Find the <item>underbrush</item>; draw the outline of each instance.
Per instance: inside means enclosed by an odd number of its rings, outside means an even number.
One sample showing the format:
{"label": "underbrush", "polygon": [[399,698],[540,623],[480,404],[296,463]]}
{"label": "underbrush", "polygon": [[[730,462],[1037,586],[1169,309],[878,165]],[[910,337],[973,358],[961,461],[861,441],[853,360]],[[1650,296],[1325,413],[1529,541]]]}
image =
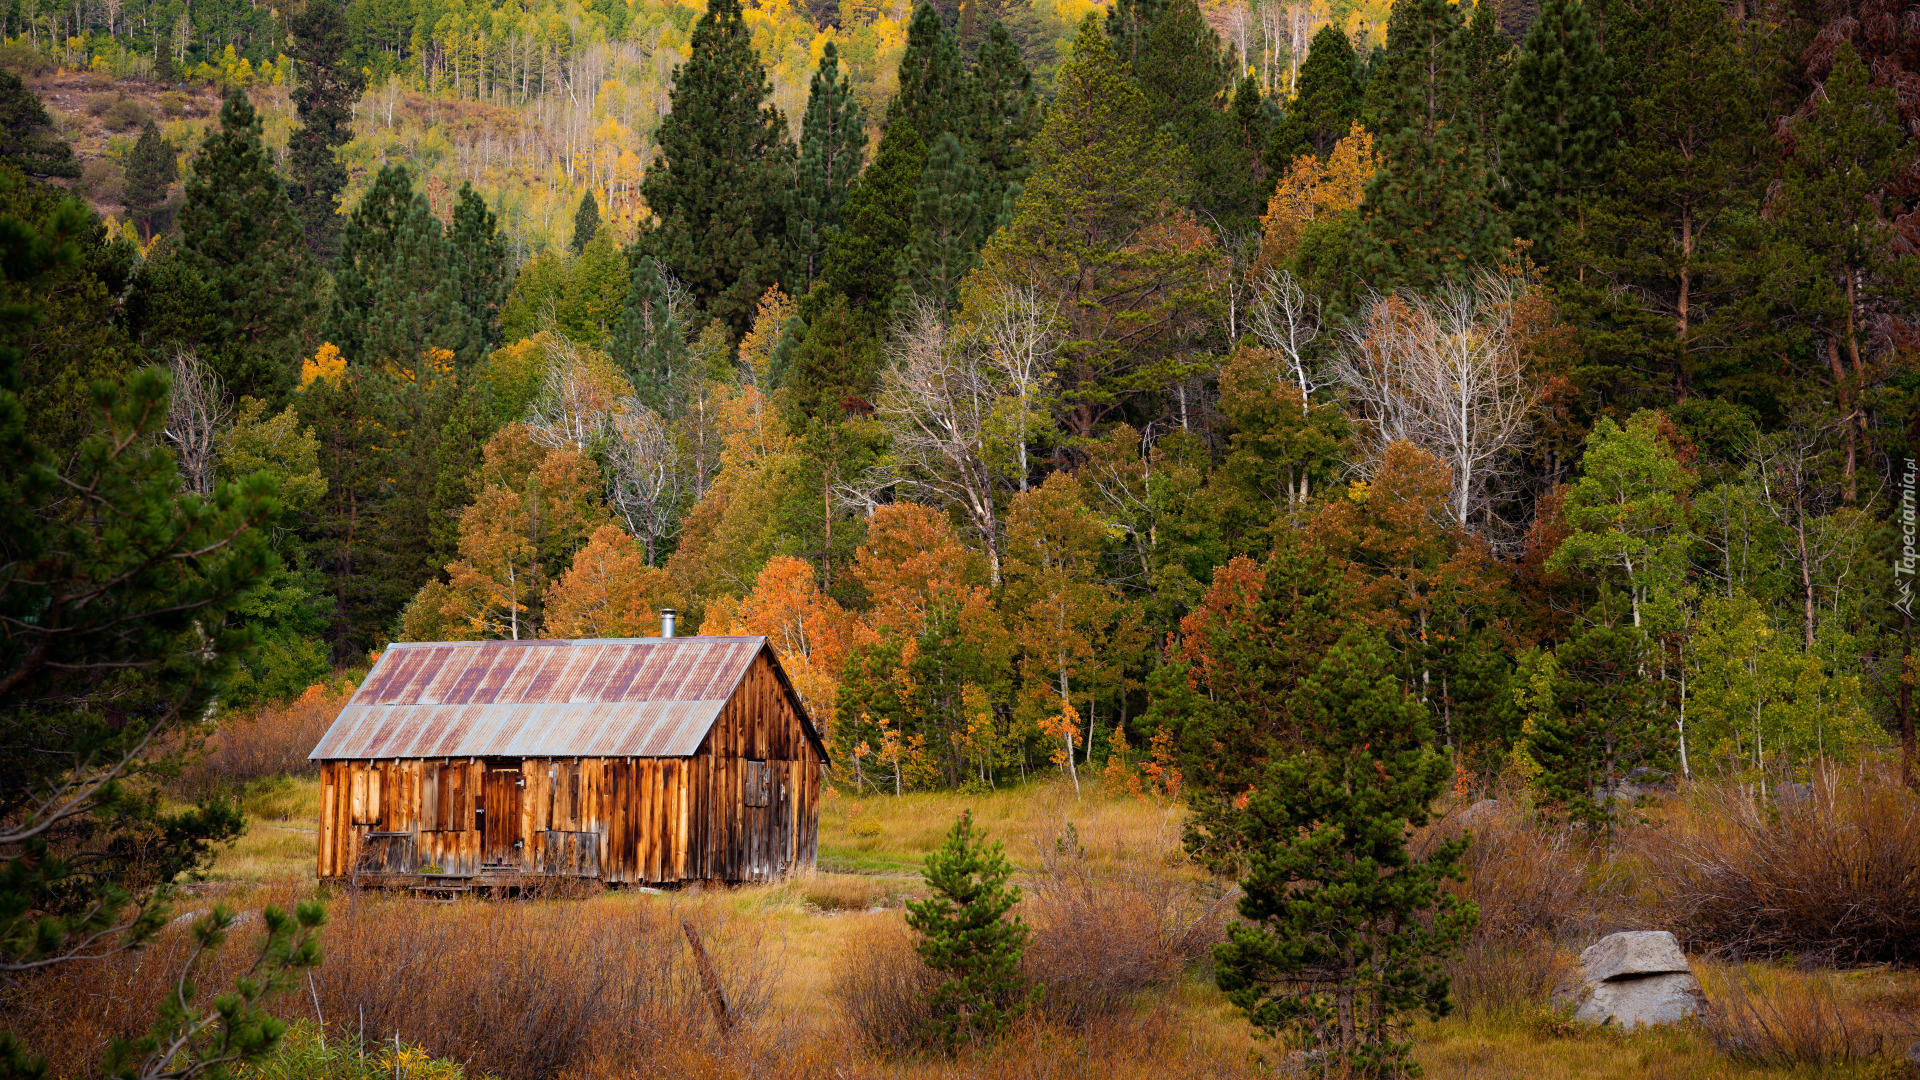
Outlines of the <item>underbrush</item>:
{"label": "underbrush", "polygon": [[191,801],[212,793],[243,789],[252,784],[279,782],[318,771],[307,758],[355,692],[355,686],[345,680],[333,685],[317,684],[292,701],[267,705],[224,716],[202,752],[174,782],[174,795]]}
{"label": "underbrush", "polygon": [[1905,786],[1892,763],[1864,762],[1854,767],[1825,767],[1792,800],[1760,799],[1736,784],[1695,784],[1651,826],[1626,835],[1624,849],[1642,865],[1648,892],[1647,915],[1695,947],[1713,948],[1735,959],[1793,957],[1839,964],[1887,963],[1910,964],[1920,960],[1920,794]]}
{"label": "underbrush", "polygon": [[1701,1026],[1716,1048],[1728,1058],[1756,1065],[1777,1067],[1847,1065],[1900,1058],[1920,1035],[1920,1018],[1874,1002],[1857,987],[1843,986],[1844,974],[1830,971],[1804,971],[1748,964],[1731,966],[1695,964],[1709,1002]]}

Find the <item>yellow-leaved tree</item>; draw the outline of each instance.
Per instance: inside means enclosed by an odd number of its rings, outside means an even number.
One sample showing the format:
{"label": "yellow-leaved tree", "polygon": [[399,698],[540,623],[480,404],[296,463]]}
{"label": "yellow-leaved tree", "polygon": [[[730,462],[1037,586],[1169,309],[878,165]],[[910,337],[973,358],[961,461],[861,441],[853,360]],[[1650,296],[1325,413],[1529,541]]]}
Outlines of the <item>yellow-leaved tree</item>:
{"label": "yellow-leaved tree", "polygon": [[1293,259],[1310,224],[1358,209],[1363,200],[1366,184],[1377,168],[1371,133],[1355,121],[1347,136],[1338,141],[1325,163],[1311,154],[1298,156],[1279,181],[1262,218],[1261,254],[1254,268],[1256,273],[1285,266]]}

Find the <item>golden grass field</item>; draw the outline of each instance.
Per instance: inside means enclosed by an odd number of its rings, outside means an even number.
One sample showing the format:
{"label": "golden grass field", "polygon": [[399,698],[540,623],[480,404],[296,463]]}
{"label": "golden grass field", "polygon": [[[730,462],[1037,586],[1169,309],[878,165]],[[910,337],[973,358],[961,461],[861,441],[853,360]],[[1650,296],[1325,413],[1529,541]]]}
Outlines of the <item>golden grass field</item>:
{"label": "golden grass field", "polygon": [[[1070,826],[1096,872],[1144,871],[1197,886],[1203,876],[1179,855],[1180,810],[1135,798],[1075,797],[1070,787],[1054,781],[990,794],[833,795],[821,819],[821,870],[781,885],[659,893],[621,892],[585,899],[492,904],[497,909],[569,908],[555,926],[669,926],[688,919],[708,928],[737,966],[745,995],[758,1002],[751,1028],[722,1041],[687,1030],[656,1053],[576,1061],[556,1074],[584,1079],[634,1076],[1008,1077],[1223,1078],[1293,1075],[1285,1051],[1256,1039],[1199,965],[1168,991],[1142,996],[1130,1017],[1076,1028],[1035,1020],[1000,1043],[952,1058],[890,1057],[864,1047],[835,1008],[834,986],[851,948],[873,936],[899,933],[903,901],[921,890],[917,869],[963,809],[1003,844],[1024,879],[1044,873],[1053,844]],[[1442,1080],[1589,1080],[1739,1077],[1867,1078],[1920,1077],[1895,1051],[1920,1035],[1920,978],[1904,971],[1804,972],[1782,966],[1739,969],[1703,960],[1696,964],[1709,994],[1718,997],[1734,984],[1767,986],[1771,1009],[1833,1008],[1873,1026],[1881,1053],[1822,1065],[1742,1065],[1723,1055],[1699,1026],[1632,1034],[1576,1028],[1556,1018],[1543,1004],[1481,1018],[1418,1022],[1410,1032],[1426,1076]],[[255,783],[246,799],[250,828],[190,891],[196,907],[217,898],[242,910],[307,895],[314,889],[313,819],[319,786],[310,778]],[[352,991],[328,981],[378,965],[362,955],[366,920],[399,920],[382,932],[431,952],[430,937],[471,938],[503,917],[479,902],[440,907],[402,900],[335,895],[329,941],[336,954],[314,997],[350,1001]],[[108,1000],[114,992],[136,999],[141,977],[93,984],[86,1026],[62,1009],[69,1048],[55,1064],[81,1076],[92,1047],[133,1019],[133,1012]],[[466,1075],[479,1076],[490,1058],[429,1027],[407,1032],[429,1054],[472,1063]],[[284,1005],[290,1019],[312,1018],[303,998]]]}

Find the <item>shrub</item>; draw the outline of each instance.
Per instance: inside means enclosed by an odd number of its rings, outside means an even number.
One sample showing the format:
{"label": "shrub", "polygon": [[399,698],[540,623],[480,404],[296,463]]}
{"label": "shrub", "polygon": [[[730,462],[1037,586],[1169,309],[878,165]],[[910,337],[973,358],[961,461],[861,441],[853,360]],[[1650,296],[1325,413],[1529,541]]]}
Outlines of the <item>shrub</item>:
{"label": "shrub", "polygon": [[1629,838],[1629,847],[1643,859],[1656,916],[1696,944],[1717,946],[1736,959],[1794,956],[1838,963],[1910,963],[1920,957],[1920,794],[1901,784],[1896,768],[1876,762],[1846,769],[1822,768],[1804,792],[1788,802],[1756,799],[1737,786],[1697,785],[1688,794],[1688,804],[1661,828],[1639,830]]}
{"label": "shrub", "polygon": [[942,978],[921,960],[913,937],[899,918],[881,915],[863,923],[847,937],[832,969],[830,988],[852,1033],[873,1047],[894,1056],[920,1049],[933,1020],[931,999]]}
{"label": "shrub", "polygon": [[1043,872],[1032,882],[1020,910],[1034,932],[1022,965],[1028,977],[1044,989],[1039,1005],[1049,1019],[1077,1025],[1131,1011],[1145,993],[1171,991],[1188,969],[1209,957],[1212,946],[1221,941],[1233,904],[1226,891],[1211,883],[1197,884],[1177,878],[1144,859],[1099,868],[1090,861],[1072,830],[1044,854]]}
{"label": "shrub", "polygon": [[1702,1026],[1715,1046],[1729,1057],[1750,1064],[1785,1068],[1859,1063],[1903,1050],[1916,1034],[1911,1027],[1848,997],[1837,988],[1834,974],[1771,970],[1744,964],[1736,969],[1703,968],[1709,1004],[1702,1016]]}
{"label": "shrub", "polygon": [[928,967],[944,976],[931,996],[933,1035],[950,1051],[961,1043],[999,1034],[1030,1002],[1018,965],[1030,932],[1018,917],[1007,917],[1021,895],[1018,887],[1007,884],[1013,870],[997,840],[989,847],[984,836],[975,833],[970,810],[955,823],[944,846],[928,855],[924,875],[931,897],[907,903],[907,923],[922,936],[917,949]]}
{"label": "shrub", "polygon": [[26,42],[0,42],[0,68],[4,68],[24,77],[42,75],[55,69],[56,62]]}
{"label": "shrub", "polygon": [[138,129],[148,118],[148,110],[135,100],[122,96],[109,105],[99,116],[103,124],[108,130],[122,132]]}
{"label": "shrub", "polygon": [[176,793],[186,797],[196,797],[276,776],[306,774],[316,770],[307,757],[352,696],[355,688],[346,682],[336,685],[315,684],[294,701],[227,715],[209,741],[205,754],[182,774],[176,785]]}

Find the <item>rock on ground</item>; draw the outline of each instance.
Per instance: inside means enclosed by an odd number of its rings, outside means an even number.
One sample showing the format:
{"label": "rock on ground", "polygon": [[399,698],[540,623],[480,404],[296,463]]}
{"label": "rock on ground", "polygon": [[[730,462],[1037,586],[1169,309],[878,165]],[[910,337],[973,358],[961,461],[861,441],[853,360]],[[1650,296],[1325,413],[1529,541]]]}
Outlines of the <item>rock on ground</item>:
{"label": "rock on ground", "polygon": [[1577,1002],[1574,1021],[1597,1025],[1614,1023],[1626,1029],[1679,1022],[1697,1012],[1705,1000],[1684,953],[1671,933],[1663,931],[1635,931],[1612,934],[1581,953],[1582,984],[1556,995],[1557,1000]]}

